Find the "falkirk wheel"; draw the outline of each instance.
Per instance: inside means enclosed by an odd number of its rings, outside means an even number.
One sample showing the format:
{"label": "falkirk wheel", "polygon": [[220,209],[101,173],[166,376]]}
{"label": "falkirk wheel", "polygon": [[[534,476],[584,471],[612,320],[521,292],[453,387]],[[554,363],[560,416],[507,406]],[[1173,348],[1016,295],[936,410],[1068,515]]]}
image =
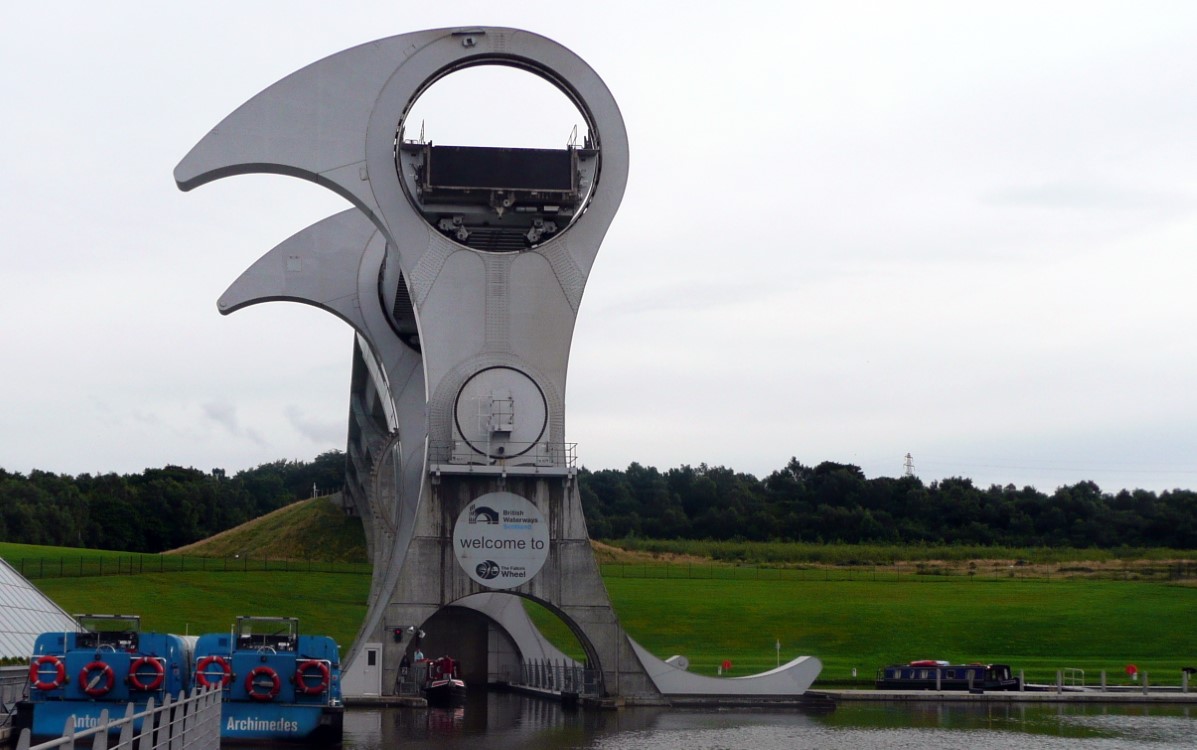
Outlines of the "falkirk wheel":
{"label": "falkirk wheel", "polygon": [[[520,666],[531,658],[562,657],[531,625],[517,597],[532,599],[560,617],[578,639],[591,677],[582,691],[644,704],[690,694],[801,694],[820,671],[819,660],[802,656],[756,684],[695,676],[648,654],[625,634],[610,604],[589,542],[576,479],[576,455],[565,439],[564,392],[571,339],[587,275],[622,198],[628,175],[628,139],[616,101],[596,73],[570,50],[541,36],[512,28],[428,29],[350,48],[307,66],[265,89],[225,118],[192,149],[174,170],[182,191],[238,173],[277,173],[314,181],[348,199],[355,207],[319,221],[266,253],[237,279],[217,302],[223,315],[255,303],[283,300],[311,304],[344,319],[355,331],[345,493],[362,520],[374,571],[366,617],[345,660],[345,691],[390,695],[400,691],[400,663],[426,633],[429,654],[452,653],[494,681],[520,682]],[[446,75],[477,65],[504,65],[528,71],[558,87],[576,106],[590,133],[581,145],[545,150],[446,146],[404,139],[406,118],[421,92]]]}

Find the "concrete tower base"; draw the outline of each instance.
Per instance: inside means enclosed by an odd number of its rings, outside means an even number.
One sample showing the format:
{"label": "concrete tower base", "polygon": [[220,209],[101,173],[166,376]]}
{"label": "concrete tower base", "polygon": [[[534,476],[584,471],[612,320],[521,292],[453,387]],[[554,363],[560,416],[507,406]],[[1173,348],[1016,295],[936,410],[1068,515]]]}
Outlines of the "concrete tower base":
{"label": "concrete tower base", "polygon": [[[618,695],[635,702],[659,702],[660,694],[644,670],[612,608],[586,533],[577,484],[573,476],[486,476],[441,474],[429,487],[427,499],[417,512],[415,529],[394,590],[390,593],[384,628],[389,631],[414,625],[426,632],[428,646],[449,647],[451,655],[464,660],[466,656],[436,632],[439,627],[456,630],[478,620],[477,611],[451,606],[472,595],[490,593],[492,597],[511,595],[528,598],[555,613],[577,637],[590,669],[596,670],[600,695]],[[511,493],[529,501],[539,511],[548,527],[549,545],[543,566],[524,584],[500,591],[486,588],[471,577],[453,548],[454,528],[470,505],[485,495],[498,492]],[[383,685],[394,684],[401,659],[414,648],[413,642],[384,641]],[[477,630],[471,640],[478,641],[485,635]],[[481,668],[465,665],[465,669],[475,673]],[[440,653],[423,650],[428,657]]]}

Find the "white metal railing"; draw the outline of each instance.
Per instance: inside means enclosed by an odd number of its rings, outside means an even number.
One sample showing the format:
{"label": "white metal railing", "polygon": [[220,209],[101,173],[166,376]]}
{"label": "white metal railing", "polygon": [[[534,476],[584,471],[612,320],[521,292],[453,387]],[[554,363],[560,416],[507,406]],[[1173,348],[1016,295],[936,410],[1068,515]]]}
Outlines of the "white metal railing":
{"label": "white metal railing", "polygon": [[523,469],[530,472],[552,470],[571,472],[576,470],[577,460],[576,443],[537,442],[533,443],[509,441],[475,445],[463,440],[448,441],[431,441],[429,445],[429,460],[442,471],[452,472],[454,467],[488,467],[513,471]]}
{"label": "white metal railing", "polygon": [[397,678],[396,687],[397,695],[419,695],[426,681],[427,673],[427,662],[419,661],[407,668],[401,670]]}
{"label": "white metal railing", "polygon": [[9,713],[18,701],[27,696],[29,683],[28,674],[28,667],[24,666],[0,668],[0,725],[6,725],[9,717]]}
{"label": "white metal railing", "polygon": [[[220,743],[222,690],[197,688],[186,698],[182,693],[173,701],[168,693],[160,706],[155,706],[153,696],[148,700],[144,711],[136,712],[134,703],[129,703],[122,718],[110,719],[107,708],[102,712],[98,725],[77,733],[75,716],[68,717],[65,723],[62,737],[31,746],[30,728],[23,728],[15,750],[49,750],[53,748],[73,749],[79,743],[88,748],[86,741],[90,739],[90,750],[210,750],[218,750]],[[114,743],[110,745],[110,732],[118,730],[120,735]],[[141,730],[135,733],[134,726],[141,719]]]}
{"label": "white metal railing", "polygon": [[519,681],[512,684],[523,687],[533,688],[553,693],[571,693],[584,696],[598,695],[598,675],[596,671],[588,669],[576,662],[545,660],[527,660],[522,662],[521,677]]}

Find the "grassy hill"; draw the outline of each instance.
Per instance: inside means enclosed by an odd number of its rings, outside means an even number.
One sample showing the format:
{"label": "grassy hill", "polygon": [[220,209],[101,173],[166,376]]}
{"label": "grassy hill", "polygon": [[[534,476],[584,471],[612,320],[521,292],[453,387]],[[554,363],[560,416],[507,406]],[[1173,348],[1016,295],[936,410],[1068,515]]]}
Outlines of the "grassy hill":
{"label": "grassy hill", "polygon": [[165,553],[221,558],[234,556],[283,560],[356,563],[368,563],[364,533],[360,519],[348,516],[328,497],[320,497],[287,505],[263,516],[209,538]]}

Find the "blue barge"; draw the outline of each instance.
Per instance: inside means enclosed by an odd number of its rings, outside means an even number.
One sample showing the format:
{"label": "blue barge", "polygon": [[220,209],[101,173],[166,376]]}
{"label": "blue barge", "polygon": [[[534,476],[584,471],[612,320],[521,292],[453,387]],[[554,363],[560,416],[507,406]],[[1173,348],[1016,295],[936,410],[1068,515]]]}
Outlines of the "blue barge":
{"label": "blue barge", "polygon": [[76,631],[42,633],[36,638],[28,676],[29,698],[18,705],[14,726],[30,728],[34,742],[61,737],[72,715],[76,732],[97,726],[102,712],[107,709],[111,718],[123,715],[128,704],[133,702],[140,713],[151,696],[159,706],[168,693],[174,696],[191,689],[191,645],[194,640],[170,634],[141,631],[139,615],[74,615],[78,625]]}
{"label": "blue barge", "polygon": [[223,690],[221,739],[236,742],[293,742],[319,745],[338,744],[342,740],[344,707],[341,694],[339,650],[334,640],[326,636],[300,635],[298,618],[280,617],[239,617],[231,632],[206,634],[199,637],[194,654],[195,685],[206,687],[219,687]]}

